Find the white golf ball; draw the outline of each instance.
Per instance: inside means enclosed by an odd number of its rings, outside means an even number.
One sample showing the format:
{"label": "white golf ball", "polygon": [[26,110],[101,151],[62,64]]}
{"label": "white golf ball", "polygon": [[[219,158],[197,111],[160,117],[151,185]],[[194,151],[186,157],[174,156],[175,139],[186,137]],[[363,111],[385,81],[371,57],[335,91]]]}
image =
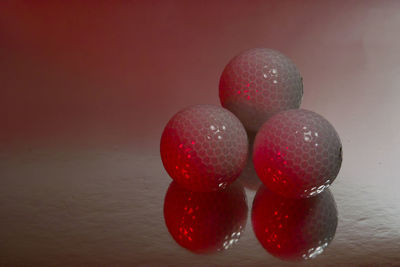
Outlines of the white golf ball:
{"label": "white golf ball", "polygon": [[256,132],[263,123],[272,115],[283,110],[299,108],[300,106],[303,94],[303,87],[302,78],[294,63],[287,57],[281,53],[271,49],[258,48],[244,51],[232,59],[224,69],[220,79],[219,90],[219,95],[222,106],[228,109],[238,117],[248,131]]}
{"label": "white golf ball", "polygon": [[183,186],[194,191],[211,191],[224,188],[239,176],[246,164],[248,152],[248,141],[246,132],[240,121],[229,111],[221,107],[210,105],[196,105],[184,109],[180,111],[172,117],[164,129],[161,139],[160,149],[162,161],[166,170],[171,177],[173,179]]}
{"label": "white golf ball", "polygon": [[284,196],[297,198],[302,197],[309,197],[320,193],[332,183],[336,177],[340,169],[342,161],[342,145],[339,137],[333,126],[324,118],[320,115],[311,111],[300,109],[295,110],[290,110],[281,112],[273,116],[262,126],[257,134],[254,144],[253,151],[253,161],[257,174],[264,184],[270,189]]}

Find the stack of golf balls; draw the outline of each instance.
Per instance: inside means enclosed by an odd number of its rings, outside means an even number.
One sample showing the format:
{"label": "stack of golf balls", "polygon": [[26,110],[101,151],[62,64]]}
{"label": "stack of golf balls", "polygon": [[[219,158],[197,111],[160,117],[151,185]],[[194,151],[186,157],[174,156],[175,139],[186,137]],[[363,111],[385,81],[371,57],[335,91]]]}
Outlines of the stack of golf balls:
{"label": "stack of golf balls", "polygon": [[219,85],[219,95],[222,107],[210,105],[198,105],[185,108],[172,117],[166,126],[161,138],[161,157],[166,171],[177,183],[191,190],[204,192],[223,189],[238,177],[246,165],[249,150],[247,132],[256,132],[252,158],[257,175],[268,189],[285,197],[294,198],[307,198],[323,192],[334,180],[339,172],[342,160],[342,147],[340,139],[333,126],[322,116],[309,110],[299,109],[303,95],[303,87],[302,78],[294,63],[283,54],[275,50],[259,48],[244,51],[232,59],[223,70]]}

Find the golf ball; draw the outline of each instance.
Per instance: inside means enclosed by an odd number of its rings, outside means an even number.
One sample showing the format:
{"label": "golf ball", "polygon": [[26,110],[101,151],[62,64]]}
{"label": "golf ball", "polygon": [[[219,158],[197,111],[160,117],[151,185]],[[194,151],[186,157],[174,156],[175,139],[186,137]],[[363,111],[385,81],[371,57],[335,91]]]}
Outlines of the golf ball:
{"label": "golf ball", "polygon": [[248,207],[244,190],[240,183],[235,182],[224,190],[209,192],[194,192],[187,189],[172,181],[165,197],[164,206],[164,217],[166,225],[171,235],[179,245],[195,253],[208,253],[216,251],[228,249],[237,243],[244,230],[246,224]]}
{"label": "golf ball", "polygon": [[222,106],[233,112],[241,121],[247,130],[256,132],[263,123],[272,115],[283,110],[299,108],[300,106],[303,94],[303,87],[302,78],[294,63],[287,57],[281,53],[271,49],[257,48],[244,51],[232,59],[224,69],[220,79],[219,90],[219,95]]}
{"label": "golf ball", "polygon": [[285,198],[271,191],[262,185],[257,192],[253,202],[252,211],[252,224],[254,232],[258,240],[267,251],[274,256],[284,260],[307,260],[313,258],[322,253],[334,237],[336,230],[338,221],[336,205],[332,194],[329,189],[313,198],[301,199],[295,199]]}
{"label": "golf ball", "polygon": [[221,107],[210,105],[197,105],[183,109],[173,116],[167,124],[162,134],[160,148],[161,156],[164,167],[172,179],[191,190],[198,191],[210,191],[224,188],[238,177],[246,164],[248,152],[248,141],[246,132],[240,121],[229,111]]}
{"label": "golf ball", "polygon": [[320,115],[311,111],[302,109],[284,111],[274,115],[262,126],[257,134],[254,144],[253,153],[253,163],[258,176],[269,189],[287,197],[299,198],[312,196],[321,192],[333,182],[337,175],[340,169],[342,160],[342,145],[339,137],[333,126],[324,118]]}

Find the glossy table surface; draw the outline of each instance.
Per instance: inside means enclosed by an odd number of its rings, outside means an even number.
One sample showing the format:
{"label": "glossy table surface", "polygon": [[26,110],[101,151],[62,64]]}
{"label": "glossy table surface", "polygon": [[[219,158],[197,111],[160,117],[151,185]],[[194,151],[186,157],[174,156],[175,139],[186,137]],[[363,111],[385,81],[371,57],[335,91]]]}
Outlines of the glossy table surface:
{"label": "glossy table surface", "polygon": [[[396,34],[400,26],[399,3],[395,1],[355,1],[345,4],[338,2],[253,1],[188,3],[184,1],[136,1],[130,4],[66,4],[45,2],[41,5],[9,1],[0,10],[0,123],[0,266],[298,266],[400,266],[400,203],[398,171],[400,148],[400,94],[398,89],[400,65],[400,39]],[[195,253],[179,245],[168,231],[163,212],[167,191],[172,181],[164,169],[159,154],[159,143],[162,130],[169,118],[182,107],[198,103],[218,104],[218,78],[227,61],[238,52],[251,47],[268,47],[280,50],[294,60],[304,78],[304,95],[302,107],[320,113],[333,124],[341,137],[343,145],[343,163],[339,175],[330,188],[338,214],[336,231],[330,244],[313,259],[302,261],[281,260],[265,250],[255,235],[251,217],[254,197],[261,184],[250,166],[234,185],[245,192],[247,209],[232,210],[242,226],[227,249],[205,254]]]}

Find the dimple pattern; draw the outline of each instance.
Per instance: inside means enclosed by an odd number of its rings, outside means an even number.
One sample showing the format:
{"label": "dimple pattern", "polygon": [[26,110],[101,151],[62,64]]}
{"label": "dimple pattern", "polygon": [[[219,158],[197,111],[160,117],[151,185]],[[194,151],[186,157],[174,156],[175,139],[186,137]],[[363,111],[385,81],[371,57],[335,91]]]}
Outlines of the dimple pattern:
{"label": "dimple pattern", "polygon": [[256,132],[263,123],[272,115],[283,110],[299,108],[300,106],[303,94],[303,87],[302,78],[294,63],[288,58],[280,52],[270,49],[257,48],[245,51],[233,58],[224,69],[220,79],[219,90],[219,95],[222,106],[233,112],[241,121],[247,130]]}
{"label": "dimple pattern", "polygon": [[246,224],[248,208],[245,193],[243,188],[237,181],[223,190],[208,192],[194,192],[184,188],[175,182],[172,182],[165,197],[164,206],[164,217],[166,225],[171,235],[179,245],[195,253],[208,253],[216,251],[228,249],[237,243],[244,230]]}
{"label": "dimple pattern", "polygon": [[336,205],[332,194],[329,189],[313,198],[301,199],[292,199],[283,197],[271,191],[262,185],[257,192],[252,207],[252,224],[255,235],[264,248],[274,256],[284,260],[307,260],[313,258],[322,253],[332,240],[336,232],[338,218]]}
{"label": "dimple pattern", "polygon": [[273,116],[261,127],[256,137],[253,150],[253,161],[257,174],[265,185],[272,190],[284,196],[297,198],[302,197],[309,197],[320,193],[332,183],[336,177],[340,169],[342,160],[342,145],[339,137],[333,126],[324,118],[320,115],[311,111],[302,109],[284,111]]}
{"label": "dimple pattern", "polygon": [[230,112],[223,108],[211,105],[197,105],[183,109],[171,118],[164,130],[161,139],[160,151],[162,160],[165,168],[170,176],[180,184],[194,191],[210,191],[224,188],[238,177],[243,169],[246,163],[248,152],[248,141],[246,132],[243,126],[237,118]]}

